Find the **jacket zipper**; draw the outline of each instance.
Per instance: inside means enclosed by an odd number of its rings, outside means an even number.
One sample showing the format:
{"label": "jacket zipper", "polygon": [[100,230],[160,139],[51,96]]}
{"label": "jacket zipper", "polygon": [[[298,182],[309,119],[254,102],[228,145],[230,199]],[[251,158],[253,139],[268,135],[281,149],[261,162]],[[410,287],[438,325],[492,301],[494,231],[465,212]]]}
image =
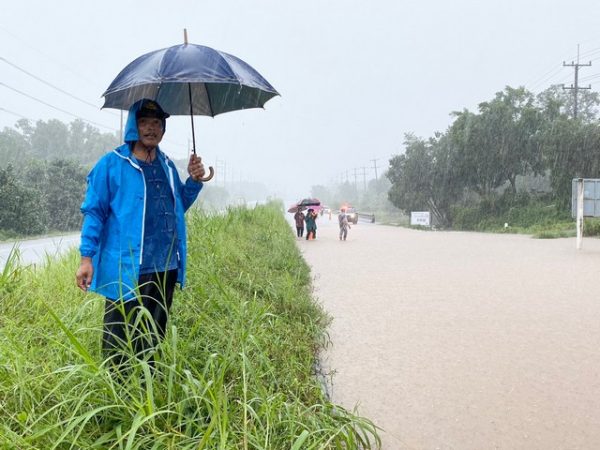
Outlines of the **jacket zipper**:
{"label": "jacket zipper", "polygon": [[140,267],[143,260],[144,243],[145,225],[146,203],[146,186],[145,177],[143,171],[140,166],[135,163],[128,157],[121,155],[115,150],[113,151],[120,157],[127,160],[135,169],[139,171],[142,177],[144,189],[143,206],[143,212],[141,228],[140,253],[139,262]]}

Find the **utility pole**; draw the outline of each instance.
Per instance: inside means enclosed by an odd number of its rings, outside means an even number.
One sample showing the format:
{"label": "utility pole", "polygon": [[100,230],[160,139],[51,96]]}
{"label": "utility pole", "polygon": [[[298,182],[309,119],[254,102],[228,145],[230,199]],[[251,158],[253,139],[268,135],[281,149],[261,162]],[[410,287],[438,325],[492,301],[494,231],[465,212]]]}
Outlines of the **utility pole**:
{"label": "utility pole", "polygon": [[590,66],[592,65],[591,61],[586,64],[579,64],[579,43],[577,49],[577,63],[571,62],[570,64],[566,64],[563,60],[563,67],[574,67],[574,83],[569,87],[561,86],[565,90],[573,90],[574,98],[573,118],[577,118],[578,110],[578,90],[583,89],[591,89],[591,84],[586,87],[580,87],[578,84],[578,77],[579,67]]}
{"label": "utility pole", "polygon": [[366,167],[363,166],[362,168],[363,176],[363,187],[365,193],[367,191],[366,178]]}
{"label": "utility pole", "polygon": [[375,169],[375,181],[377,181],[377,161],[379,161],[379,158],[375,158],[375,159],[370,160],[373,161],[373,169]]}
{"label": "utility pole", "polygon": [[354,184],[356,190],[357,188],[357,170],[359,169],[355,168],[353,169],[354,173]]}

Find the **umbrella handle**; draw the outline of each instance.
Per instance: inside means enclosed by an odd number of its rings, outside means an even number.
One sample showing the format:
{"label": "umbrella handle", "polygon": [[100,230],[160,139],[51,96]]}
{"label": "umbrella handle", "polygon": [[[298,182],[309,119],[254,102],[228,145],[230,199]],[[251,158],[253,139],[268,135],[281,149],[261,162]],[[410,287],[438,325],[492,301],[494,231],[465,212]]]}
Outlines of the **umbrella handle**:
{"label": "umbrella handle", "polygon": [[209,166],[209,175],[203,178],[199,178],[201,179],[198,181],[205,182],[210,181],[214,176],[215,172],[212,166]]}

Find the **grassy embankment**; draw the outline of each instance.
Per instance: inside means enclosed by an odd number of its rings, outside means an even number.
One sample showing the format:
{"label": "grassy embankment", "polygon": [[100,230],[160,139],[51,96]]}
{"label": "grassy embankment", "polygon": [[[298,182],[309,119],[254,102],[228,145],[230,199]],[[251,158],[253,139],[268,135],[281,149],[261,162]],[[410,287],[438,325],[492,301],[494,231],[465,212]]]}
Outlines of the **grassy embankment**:
{"label": "grassy embankment", "polygon": [[156,367],[153,371],[146,362],[132,359],[129,379],[119,382],[101,358],[99,345],[104,300],[93,294],[84,295],[73,286],[78,257],[75,251],[57,261],[48,261],[44,269],[34,271],[9,262],[0,277],[0,448],[31,449],[266,449],[375,448],[378,441],[373,423],[329,402],[314,372],[316,354],[325,344],[328,318],[311,297],[309,269],[299,254],[291,231],[277,207],[267,206],[252,210],[235,209],[222,216],[208,217],[198,212],[190,212],[188,286],[176,294],[167,337],[156,355]]}

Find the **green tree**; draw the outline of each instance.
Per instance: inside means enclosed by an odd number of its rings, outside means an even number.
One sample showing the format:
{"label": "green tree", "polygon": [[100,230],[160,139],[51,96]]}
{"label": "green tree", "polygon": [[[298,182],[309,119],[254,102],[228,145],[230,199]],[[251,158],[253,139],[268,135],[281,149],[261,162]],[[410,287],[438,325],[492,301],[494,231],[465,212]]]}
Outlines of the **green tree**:
{"label": "green tree", "polygon": [[512,190],[516,195],[516,178],[520,175],[543,173],[541,146],[539,131],[542,127],[543,115],[536,105],[534,95],[523,88],[506,87],[504,91],[498,92],[493,100],[479,104],[479,114],[474,114],[466,110],[455,114],[456,118],[448,132],[453,145],[457,150],[458,157],[456,161],[459,165],[462,177],[467,181],[468,186],[484,198],[488,197],[508,180]]}
{"label": "green tree", "polygon": [[553,195],[562,208],[568,207],[571,197],[571,180],[576,177],[593,178],[600,178],[600,127],[594,123],[585,123],[581,121],[570,119],[565,116],[561,116],[544,132],[541,139],[544,151],[545,161],[550,173],[550,178]]}
{"label": "green tree", "polygon": [[68,125],[57,120],[39,121],[33,126],[27,119],[22,119],[17,122],[15,129],[6,127],[0,134],[0,165],[12,163],[17,167],[27,165],[31,159],[43,160],[62,159],[70,159],[78,162],[90,168],[103,154],[119,145],[118,135],[111,133],[101,133],[94,127],[87,124],[80,120],[76,120]]}
{"label": "green tree", "polygon": [[[573,118],[574,112],[574,91],[566,90],[560,85],[553,85],[537,95],[536,102],[550,120],[553,120],[562,115]],[[589,90],[578,90],[578,110],[577,119],[587,123],[595,121],[598,116],[598,111],[600,107],[600,97],[597,92]]]}
{"label": "green tree", "polygon": [[31,152],[31,148],[27,138],[16,130],[6,127],[0,134],[0,165],[6,166],[6,165],[11,164],[14,166],[20,165],[22,161],[30,157]]}
{"label": "green tree", "polygon": [[69,156],[67,147],[70,136],[68,125],[56,119],[52,119],[47,122],[42,121],[38,121],[31,136],[31,145],[33,157],[42,159],[57,158],[64,158]]}
{"label": "green tree", "polygon": [[49,162],[36,160],[32,161],[22,172],[21,179],[35,192],[38,208],[38,213],[47,230],[58,231],[71,231],[77,229],[81,226],[82,216],[80,212],[80,207],[84,199],[86,184],[87,169],[75,161],[63,159],[55,159]]}
{"label": "green tree", "polygon": [[115,148],[119,145],[119,138],[117,133],[100,133],[98,129],[78,119],[69,124],[69,135],[64,147],[64,157],[70,159],[75,160],[85,166],[91,166],[105,153]]}
{"label": "green tree", "polygon": [[497,93],[495,99],[491,102],[480,105],[480,109],[482,117],[491,116],[489,121],[494,130],[490,137],[492,144],[490,150],[500,155],[501,165],[511,186],[513,193],[516,194],[516,177],[520,175],[539,174],[543,171],[543,167],[540,148],[540,142],[538,133],[541,128],[543,116],[535,104],[535,98],[533,94],[521,87],[516,89],[507,86],[504,91]]}
{"label": "green tree", "polygon": [[45,226],[39,213],[39,206],[34,190],[24,186],[19,181],[12,165],[9,165],[5,168],[0,168],[0,230],[10,232],[19,235],[29,235],[41,233],[45,231]]}
{"label": "green tree", "polygon": [[464,181],[458,177],[454,164],[454,149],[450,140],[445,135],[439,135],[426,141],[409,133],[405,137],[405,154],[394,156],[390,161],[390,167],[386,174],[392,185],[387,196],[391,203],[398,208],[408,213],[412,211],[430,211],[441,226],[447,226],[451,225],[450,207],[460,199],[463,189]]}
{"label": "green tree", "polygon": [[562,208],[568,208],[571,197],[571,179],[577,177],[585,177],[596,178],[600,176],[600,129],[597,121],[598,109],[600,102],[598,93],[589,91],[580,91],[578,99],[578,119],[572,119],[574,103],[573,94],[564,90],[559,86],[553,86],[540,93],[537,97],[537,104],[543,116],[543,124],[540,130],[538,139],[540,144],[545,169],[549,174],[553,197]]}
{"label": "green tree", "polygon": [[51,230],[66,231],[74,230],[80,228],[82,220],[82,216],[80,212],[80,208],[85,195],[87,170],[76,162],[70,160],[60,159],[55,159],[50,162],[47,167],[47,177],[46,198],[48,215],[49,219],[48,226]]}

